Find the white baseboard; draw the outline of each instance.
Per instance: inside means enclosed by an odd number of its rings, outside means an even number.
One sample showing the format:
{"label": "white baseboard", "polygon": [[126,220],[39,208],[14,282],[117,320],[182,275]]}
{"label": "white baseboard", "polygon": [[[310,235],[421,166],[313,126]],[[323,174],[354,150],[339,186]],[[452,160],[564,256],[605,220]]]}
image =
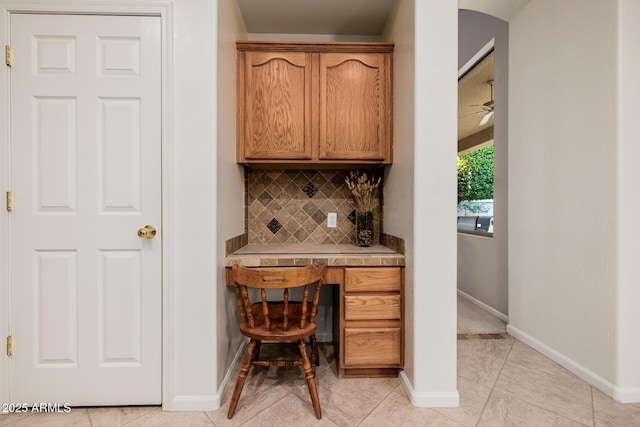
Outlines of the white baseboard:
{"label": "white baseboard", "polygon": [[511,325],[507,325],[507,332],[514,337],[533,348],[596,388],[617,401],[624,403],[640,402],[640,388],[624,388],[618,387],[586,368],[578,363],[546,345],[526,333]]}
{"label": "white baseboard", "polygon": [[640,387],[626,388],[616,387],[613,394],[612,398],[622,403],[640,403]]}
{"label": "white baseboard", "polygon": [[163,405],[162,411],[211,411],[219,409],[220,405],[220,400],[218,395],[211,396],[175,396],[169,405]]}
{"label": "white baseboard", "polygon": [[419,392],[414,390],[404,371],[402,369],[399,374],[399,380],[402,387],[409,399],[411,404],[416,407],[432,408],[443,407],[458,407],[460,402],[459,394],[457,391],[453,392]]}
{"label": "white baseboard", "polygon": [[238,348],[231,364],[216,394],[212,396],[175,396],[169,405],[163,405],[163,410],[168,411],[211,411],[218,410],[221,406],[222,400],[228,385],[234,380],[231,376],[236,366],[241,360],[246,350],[246,345],[249,339],[244,339]]}
{"label": "white baseboard", "polygon": [[500,312],[479,300],[459,289],[458,288],[457,292],[461,297],[469,301],[488,313],[497,318],[508,324],[508,316]]}

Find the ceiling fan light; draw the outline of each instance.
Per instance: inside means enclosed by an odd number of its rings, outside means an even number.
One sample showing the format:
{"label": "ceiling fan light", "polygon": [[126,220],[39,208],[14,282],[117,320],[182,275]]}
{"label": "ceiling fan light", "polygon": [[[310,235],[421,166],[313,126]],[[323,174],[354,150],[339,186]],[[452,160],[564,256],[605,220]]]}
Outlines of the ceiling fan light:
{"label": "ceiling fan light", "polygon": [[493,111],[489,111],[484,115],[479,124],[479,126],[486,125],[494,113]]}

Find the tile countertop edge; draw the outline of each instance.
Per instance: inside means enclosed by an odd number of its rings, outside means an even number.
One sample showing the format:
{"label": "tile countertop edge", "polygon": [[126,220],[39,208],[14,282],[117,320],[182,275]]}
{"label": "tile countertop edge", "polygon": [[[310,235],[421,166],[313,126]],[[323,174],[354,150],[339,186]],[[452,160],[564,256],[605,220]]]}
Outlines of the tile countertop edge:
{"label": "tile countertop edge", "polygon": [[226,267],[230,267],[236,264],[247,267],[284,267],[303,266],[311,264],[325,264],[329,266],[405,266],[405,256],[399,253],[383,254],[331,254],[327,253],[311,254],[267,254],[263,255],[257,254],[244,255],[236,254],[232,254],[226,257]]}

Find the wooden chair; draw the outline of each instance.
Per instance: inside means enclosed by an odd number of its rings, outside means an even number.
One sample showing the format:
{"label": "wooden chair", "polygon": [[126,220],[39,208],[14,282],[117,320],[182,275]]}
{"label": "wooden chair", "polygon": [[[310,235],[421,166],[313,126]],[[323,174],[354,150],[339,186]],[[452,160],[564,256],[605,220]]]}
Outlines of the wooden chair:
{"label": "wooden chair", "polygon": [[[315,337],[316,325],[315,320],[319,298],[319,292],[327,267],[311,265],[286,269],[278,268],[244,268],[236,265],[232,267],[231,278],[235,288],[241,319],[240,330],[242,334],[250,338],[246,353],[242,362],[228,412],[228,419],[232,418],[238,403],[250,366],[302,366],[304,371],[313,407],[317,418],[321,420],[321,411],[315,381],[315,367],[318,363],[318,351]],[[267,341],[290,341],[297,340],[301,358],[297,360],[258,360],[262,340]],[[302,301],[289,301],[289,291],[294,288],[302,288]],[[282,301],[273,301],[267,298],[267,290],[282,290]],[[249,288],[259,288],[260,298],[254,302],[250,300]],[[311,358],[307,353],[305,340],[308,336],[311,346]],[[315,291],[310,301],[309,296],[310,285],[315,285]]]}

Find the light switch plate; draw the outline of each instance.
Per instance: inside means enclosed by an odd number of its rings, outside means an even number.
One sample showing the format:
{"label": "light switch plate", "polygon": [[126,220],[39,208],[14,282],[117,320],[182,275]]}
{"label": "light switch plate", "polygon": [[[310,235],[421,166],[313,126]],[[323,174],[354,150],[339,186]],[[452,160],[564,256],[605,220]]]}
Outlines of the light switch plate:
{"label": "light switch plate", "polygon": [[328,213],[327,222],[327,227],[330,228],[336,228],[337,224],[337,213]]}

